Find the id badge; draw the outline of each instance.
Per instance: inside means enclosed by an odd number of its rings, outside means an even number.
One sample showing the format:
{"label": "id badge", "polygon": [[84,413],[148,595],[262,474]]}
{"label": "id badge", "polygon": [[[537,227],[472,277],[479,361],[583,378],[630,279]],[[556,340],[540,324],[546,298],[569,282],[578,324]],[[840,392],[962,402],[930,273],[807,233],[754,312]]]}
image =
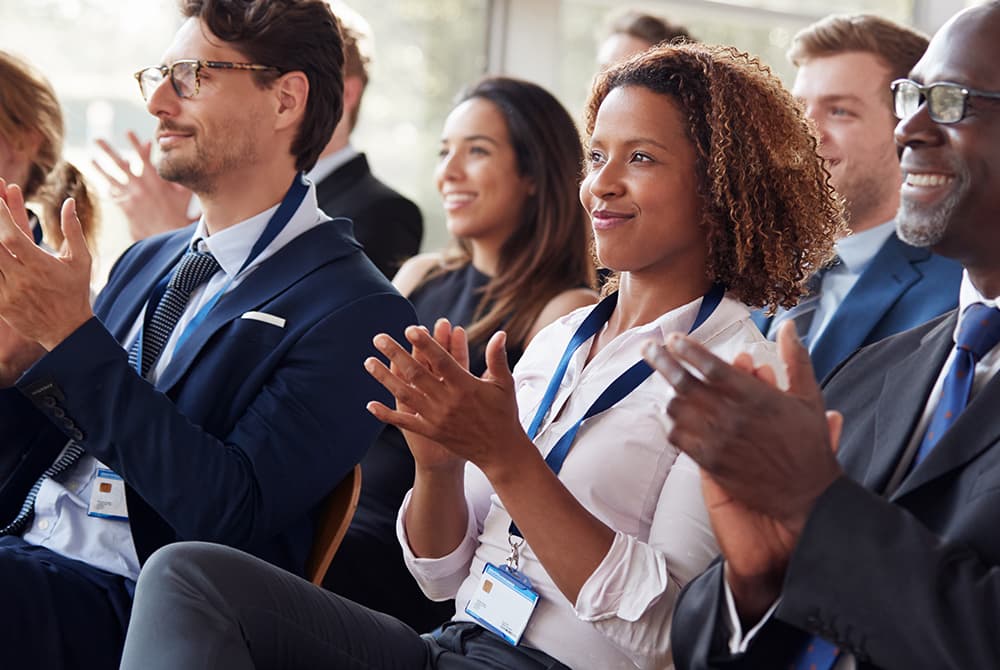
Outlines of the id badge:
{"label": "id badge", "polygon": [[498,566],[487,563],[484,568],[482,577],[478,588],[466,607],[465,612],[475,619],[478,623],[496,634],[513,646],[517,645],[531,617],[539,598],[538,593],[533,590],[530,580],[508,566]]}
{"label": "id badge", "polygon": [[116,520],[128,520],[128,514],[126,505],[125,484],[122,478],[111,470],[99,468],[92,487],[88,516]]}

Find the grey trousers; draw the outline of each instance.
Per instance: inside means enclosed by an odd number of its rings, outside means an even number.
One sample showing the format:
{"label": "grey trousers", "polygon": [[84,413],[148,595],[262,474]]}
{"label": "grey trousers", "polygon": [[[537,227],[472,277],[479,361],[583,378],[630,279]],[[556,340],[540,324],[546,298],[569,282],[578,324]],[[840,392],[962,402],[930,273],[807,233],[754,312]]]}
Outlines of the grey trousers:
{"label": "grey trousers", "polygon": [[125,670],[223,670],[248,668],[377,670],[569,670],[566,666],[536,650],[511,646],[490,632],[468,623],[448,623],[437,637],[422,636],[395,618],[363,607],[245,553],[224,546],[187,541],[162,548],[145,563],[139,580],[121,666]]}

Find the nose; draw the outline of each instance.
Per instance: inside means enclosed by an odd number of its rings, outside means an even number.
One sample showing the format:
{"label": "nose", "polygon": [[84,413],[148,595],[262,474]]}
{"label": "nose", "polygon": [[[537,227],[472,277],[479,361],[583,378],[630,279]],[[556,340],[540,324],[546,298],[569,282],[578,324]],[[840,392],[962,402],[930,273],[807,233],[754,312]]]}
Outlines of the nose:
{"label": "nose", "polygon": [[923,101],[914,113],[903,119],[899,120],[894,131],[894,139],[901,152],[905,148],[927,145],[931,146],[939,144],[944,141],[945,134],[941,125],[935,122],[930,118],[926,101]]}
{"label": "nose", "polygon": [[822,112],[812,105],[807,104],[803,104],[803,110],[805,115],[814,126],[818,141],[820,145],[829,143],[828,125],[823,117]]}
{"label": "nose", "polygon": [[166,77],[161,82],[152,92],[146,101],[147,112],[156,117],[176,115],[179,103],[179,99],[168,77]]}
{"label": "nose", "polygon": [[584,179],[581,186],[581,196],[589,194],[600,199],[606,200],[621,196],[625,190],[620,168],[612,161],[607,161],[601,165],[593,167]]}
{"label": "nose", "polygon": [[464,162],[458,150],[448,150],[441,156],[435,169],[435,180],[440,191],[445,182],[460,180],[464,175]]}

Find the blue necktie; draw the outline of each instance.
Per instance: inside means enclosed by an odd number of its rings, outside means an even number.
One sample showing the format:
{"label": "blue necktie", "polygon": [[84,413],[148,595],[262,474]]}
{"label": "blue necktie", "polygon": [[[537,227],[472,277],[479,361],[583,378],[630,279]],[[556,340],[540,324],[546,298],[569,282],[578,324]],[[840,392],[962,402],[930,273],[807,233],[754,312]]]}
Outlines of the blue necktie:
{"label": "blue necktie", "polygon": [[779,309],[771,320],[766,335],[769,340],[776,340],[778,330],[781,324],[790,319],[794,322],[797,333],[804,346],[808,348],[811,344],[809,340],[815,314],[820,305],[822,282],[827,273],[842,262],[838,256],[830,264],[820,269],[809,278],[806,284],[807,294],[801,298],[798,304],[786,310]]}
{"label": "blue necktie", "polygon": [[930,423],[913,462],[913,466],[923,460],[953,423],[969,401],[972,389],[975,367],[978,361],[1000,341],[1000,310],[976,302],[965,310],[959,330],[952,364],[943,382],[941,396]]}
{"label": "blue necktie", "polygon": [[[955,355],[943,383],[941,397],[911,467],[923,460],[965,407],[970,398],[976,364],[983,356],[1000,342],[1000,310],[978,303],[969,306],[963,314],[955,348]],[[836,644],[815,636],[809,639],[805,647],[792,665],[793,670],[830,670],[840,653]]]}

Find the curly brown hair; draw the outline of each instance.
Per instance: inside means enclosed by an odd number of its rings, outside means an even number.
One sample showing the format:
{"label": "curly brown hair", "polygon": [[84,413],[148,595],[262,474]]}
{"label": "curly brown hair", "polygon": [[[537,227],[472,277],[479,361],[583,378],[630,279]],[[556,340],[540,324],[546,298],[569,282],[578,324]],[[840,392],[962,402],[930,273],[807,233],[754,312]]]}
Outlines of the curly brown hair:
{"label": "curly brown hair", "polygon": [[817,154],[817,142],[800,106],[769,69],[756,58],[734,48],[690,43],[658,46],[597,75],[586,109],[586,133],[592,136],[599,106],[614,88],[636,85],[673,98],[687,122],[687,133],[694,146],[708,245],[708,275],[748,306],[792,307],[805,292],[805,280],[833,257],[833,242],[846,231],[842,203],[829,183],[829,175]]}

